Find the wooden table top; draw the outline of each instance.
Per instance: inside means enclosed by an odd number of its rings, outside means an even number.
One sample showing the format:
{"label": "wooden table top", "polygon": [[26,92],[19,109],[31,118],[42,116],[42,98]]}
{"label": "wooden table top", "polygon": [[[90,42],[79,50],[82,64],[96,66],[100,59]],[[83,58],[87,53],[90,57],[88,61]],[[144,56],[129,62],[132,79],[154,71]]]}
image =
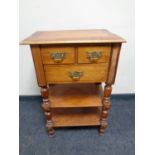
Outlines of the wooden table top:
{"label": "wooden table top", "polygon": [[38,31],[32,34],[32,35],[21,42],[20,43],[21,45],[25,45],[42,44],[64,44],[88,43],[121,43],[126,42],[124,39],[117,35],[112,33],[107,30],[103,29],[94,29],[90,30],[72,30],[54,31]]}

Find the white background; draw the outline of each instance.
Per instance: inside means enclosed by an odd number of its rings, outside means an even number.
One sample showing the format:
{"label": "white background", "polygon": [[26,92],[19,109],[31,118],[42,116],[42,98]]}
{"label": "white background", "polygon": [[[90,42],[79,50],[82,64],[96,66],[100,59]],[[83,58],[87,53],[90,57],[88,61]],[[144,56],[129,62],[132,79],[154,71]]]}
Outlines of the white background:
{"label": "white background", "polygon": [[[121,52],[117,75],[116,78],[116,82],[113,88],[113,93],[117,94],[120,93],[134,93],[134,37],[134,0],[63,0],[20,0],[20,10],[19,14],[20,20],[19,24],[20,28],[20,41],[35,31],[40,30],[53,30],[76,29],[90,29],[95,28],[107,29],[121,36],[127,40],[127,44],[123,44]],[[34,68],[33,63],[29,46],[20,46],[19,53],[19,90],[19,95],[38,95],[40,90],[38,89]]]}

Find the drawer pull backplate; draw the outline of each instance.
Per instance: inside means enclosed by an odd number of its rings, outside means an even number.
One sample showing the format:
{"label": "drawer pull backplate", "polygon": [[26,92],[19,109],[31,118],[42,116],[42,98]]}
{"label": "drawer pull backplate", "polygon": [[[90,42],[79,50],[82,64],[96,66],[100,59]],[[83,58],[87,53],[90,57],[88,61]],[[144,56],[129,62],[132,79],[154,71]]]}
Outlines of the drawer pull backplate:
{"label": "drawer pull backplate", "polygon": [[83,76],[83,72],[81,71],[72,71],[74,72],[69,72],[69,76],[73,79],[72,80],[76,81],[81,80],[79,79]]}
{"label": "drawer pull backplate", "polygon": [[55,52],[51,54],[51,58],[55,61],[54,62],[58,63],[62,62],[65,58],[66,57],[66,53],[62,52]]}
{"label": "drawer pull backplate", "polygon": [[88,51],[87,56],[91,62],[97,62],[97,60],[101,58],[102,54],[102,52],[92,51],[94,52],[89,52]]}

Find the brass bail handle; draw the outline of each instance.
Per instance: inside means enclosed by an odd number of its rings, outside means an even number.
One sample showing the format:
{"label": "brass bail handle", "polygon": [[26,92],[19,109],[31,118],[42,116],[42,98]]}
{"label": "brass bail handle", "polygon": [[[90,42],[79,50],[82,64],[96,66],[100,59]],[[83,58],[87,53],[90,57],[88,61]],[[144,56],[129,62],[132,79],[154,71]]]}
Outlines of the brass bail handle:
{"label": "brass bail handle", "polygon": [[83,76],[83,72],[81,71],[72,71],[74,72],[69,72],[69,76],[73,79],[72,80],[76,81],[81,80],[79,79]]}
{"label": "brass bail handle", "polygon": [[58,63],[62,62],[65,58],[66,57],[66,53],[62,52],[55,52],[51,54],[51,58],[55,61],[54,62]]}
{"label": "brass bail handle", "polygon": [[89,52],[88,51],[87,56],[91,62],[96,62],[101,58],[102,54],[102,52],[92,51],[94,52]]}

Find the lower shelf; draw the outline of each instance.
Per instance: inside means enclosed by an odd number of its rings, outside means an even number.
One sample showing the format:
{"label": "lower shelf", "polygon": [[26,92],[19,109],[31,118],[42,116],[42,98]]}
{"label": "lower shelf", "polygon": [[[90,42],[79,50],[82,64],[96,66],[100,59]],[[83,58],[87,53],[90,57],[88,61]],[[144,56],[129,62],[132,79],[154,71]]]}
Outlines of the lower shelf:
{"label": "lower shelf", "polygon": [[100,121],[101,109],[100,107],[94,107],[92,108],[72,108],[52,109],[52,114],[53,118],[52,118],[54,125],[54,127],[64,127],[69,126],[67,127],[78,126],[89,126],[100,125]]}

